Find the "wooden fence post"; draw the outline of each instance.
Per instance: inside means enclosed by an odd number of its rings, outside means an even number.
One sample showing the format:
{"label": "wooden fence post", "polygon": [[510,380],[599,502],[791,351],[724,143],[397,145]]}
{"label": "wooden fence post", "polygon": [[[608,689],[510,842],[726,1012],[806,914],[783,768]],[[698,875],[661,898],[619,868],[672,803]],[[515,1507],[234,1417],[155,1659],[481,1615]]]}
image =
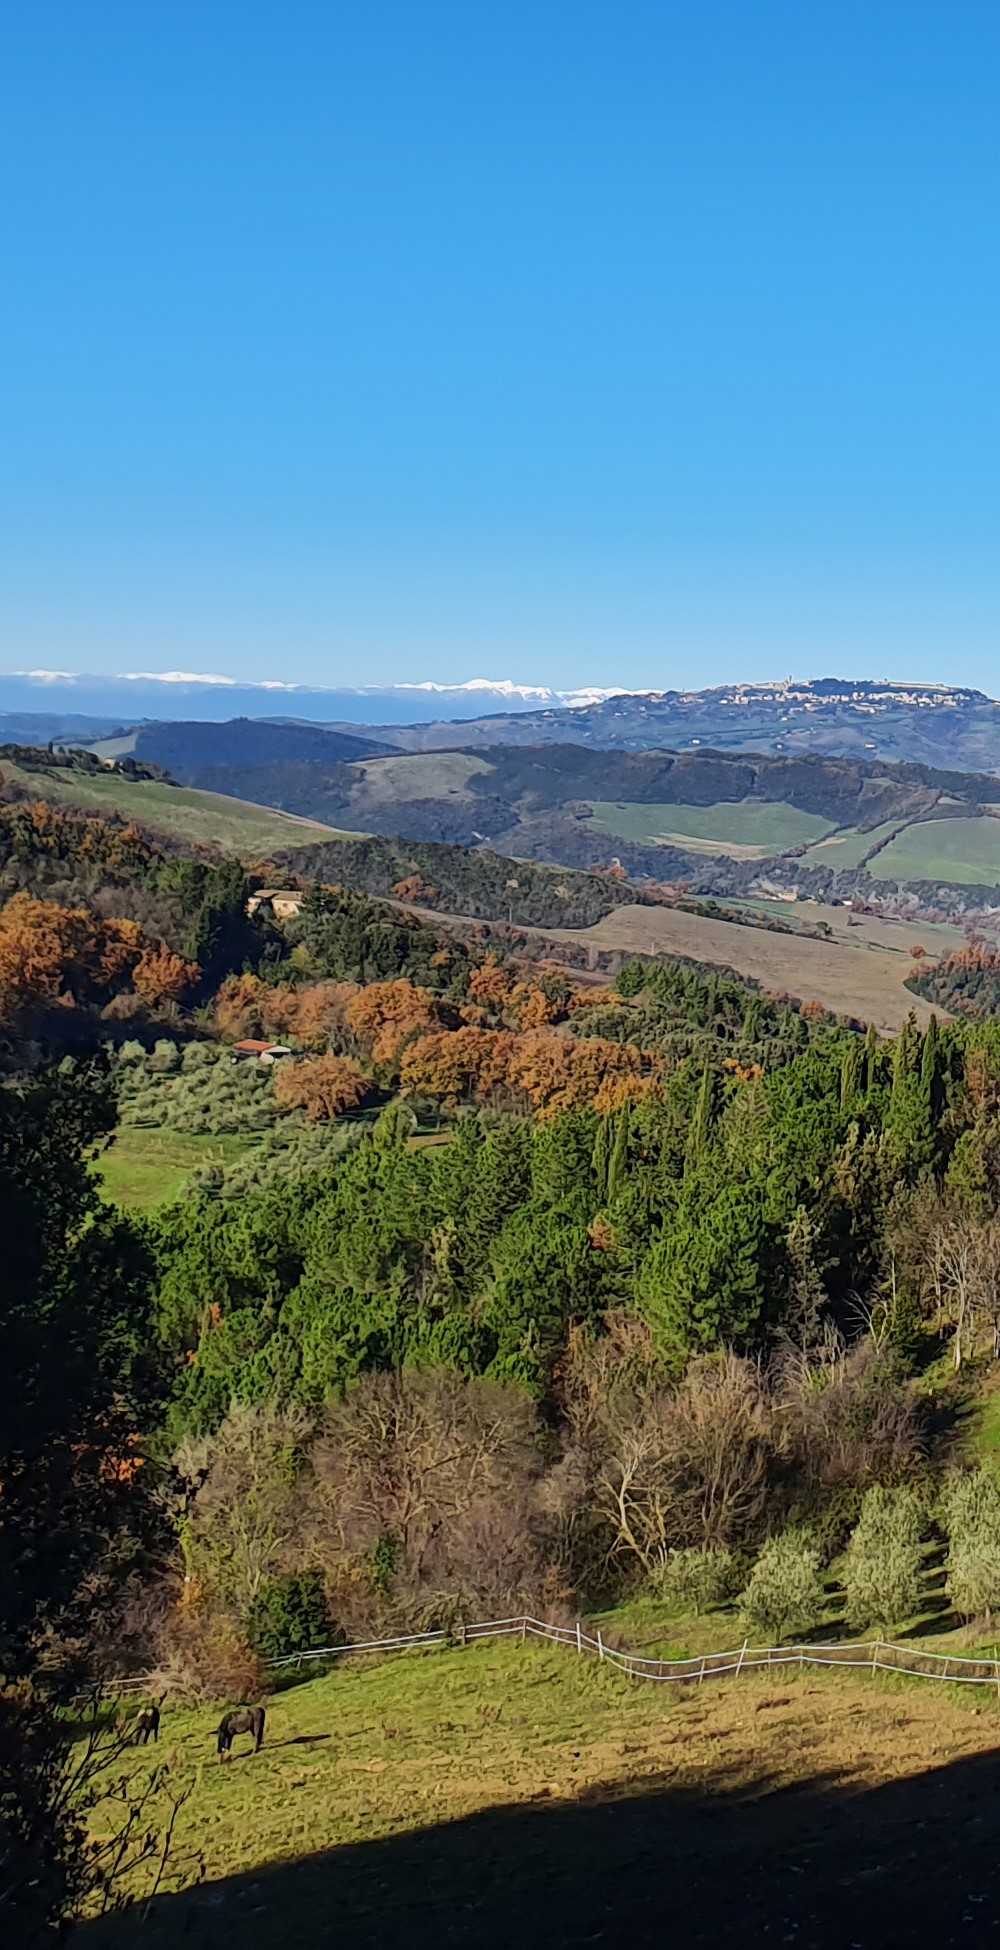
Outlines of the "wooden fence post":
{"label": "wooden fence post", "polygon": [[582,1635],[581,1624],[579,1618],[576,1623],[576,1629],[577,1649],[578,1653],[582,1653]]}
{"label": "wooden fence post", "polygon": [[[603,1662],[604,1656],[604,1650],[603,1641],[600,1628],[597,1628],[597,1638],[599,1661]],[[998,1689],[1000,1689],[1000,1681],[998,1681]]]}
{"label": "wooden fence post", "polygon": [[741,1673],[746,1652],[748,1648],[748,1639],[745,1639],[739,1655],[739,1659],[736,1671],[737,1678]]}

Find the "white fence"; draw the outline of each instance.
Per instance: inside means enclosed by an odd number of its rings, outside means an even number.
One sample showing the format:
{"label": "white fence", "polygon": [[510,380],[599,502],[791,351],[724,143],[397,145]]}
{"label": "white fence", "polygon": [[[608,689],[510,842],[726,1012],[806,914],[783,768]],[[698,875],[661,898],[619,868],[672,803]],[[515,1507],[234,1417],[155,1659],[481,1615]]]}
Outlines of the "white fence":
{"label": "white fence", "polygon": [[[788,1667],[842,1668],[932,1679],[952,1684],[990,1685],[1000,1697],[1000,1657],[980,1658],[930,1652],[879,1640],[825,1644],[800,1644],[766,1648],[751,1647],[748,1641],[739,1649],[682,1659],[665,1660],[646,1657],[606,1644],[599,1630],[593,1635],[578,1620],[575,1626],[563,1626],[524,1615],[427,1632],[321,1648],[266,1662],[266,1671],[277,1676],[308,1672],[310,1665],[351,1657],[466,1645],[487,1639],[542,1639],[610,1664],[633,1679],[689,1684],[763,1669],[772,1670]],[[124,1695],[147,1692],[150,1680],[140,1675],[110,1682],[109,1689]]]}

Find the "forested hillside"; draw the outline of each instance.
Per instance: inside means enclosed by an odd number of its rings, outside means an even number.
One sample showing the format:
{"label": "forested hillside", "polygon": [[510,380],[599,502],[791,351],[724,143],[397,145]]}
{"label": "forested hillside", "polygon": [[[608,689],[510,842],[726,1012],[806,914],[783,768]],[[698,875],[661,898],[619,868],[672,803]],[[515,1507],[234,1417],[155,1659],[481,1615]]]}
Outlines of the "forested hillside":
{"label": "forested hillside", "polygon": [[[181,851],[127,826],[26,800],[0,806],[0,1208],[11,1257],[0,1328],[12,1412],[0,1441],[1,1736],[22,1784],[1,1805],[8,1895],[36,1935],[88,1897],[99,1874],[68,1814],[58,1718],[70,1696],[126,1666],[168,1696],[241,1698],[262,1688],[264,1658],[354,1636],[533,1608],[741,1601],[761,1632],[816,1618],[821,1575],[842,1580],[843,1630],[914,1611],[921,1540],[931,1531],[948,1550],[950,1603],[968,1617],[1000,1604],[994,1557],[975,1555],[992,1520],[989,1485],[967,1509],[947,1485],[967,1377],[988,1373],[1000,1341],[1000,1028],[991,1022],[910,1023],[892,1040],[690,961],[629,960],[607,985],[516,954],[510,931],[456,930],[412,909],[515,907],[576,913],[616,898],[619,882],[519,868],[486,853],[353,842],[295,855],[301,885],[282,919],[268,895],[275,866]],[[136,1845],[152,1815],[125,1803]]]}

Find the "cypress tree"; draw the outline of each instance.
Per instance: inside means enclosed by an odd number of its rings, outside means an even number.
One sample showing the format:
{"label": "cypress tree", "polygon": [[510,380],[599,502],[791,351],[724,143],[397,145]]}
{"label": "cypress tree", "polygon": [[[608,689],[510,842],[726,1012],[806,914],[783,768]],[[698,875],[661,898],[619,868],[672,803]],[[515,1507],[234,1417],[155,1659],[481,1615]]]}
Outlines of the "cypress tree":
{"label": "cypress tree", "polygon": [[618,1113],[615,1122],[615,1134],[607,1171],[607,1197],[609,1201],[613,1199],[619,1189],[626,1172],[630,1119],[629,1104],[625,1102]]}
{"label": "cypress tree", "polygon": [[875,1085],[878,1047],[878,1035],[874,1024],[870,1024],[866,1036],[864,1046],[864,1068],[863,1089],[866,1095],[871,1092]]}
{"label": "cypress tree", "polygon": [[609,1138],[609,1129],[610,1119],[605,1115],[598,1119],[597,1131],[592,1158],[592,1164],[598,1201],[604,1201],[608,1194],[610,1145]]}
{"label": "cypress tree", "polygon": [[711,1132],[714,1090],[714,1079],[710,1065],[706,1063],[703,1072],[687,1148],[687,1161],[693,1164],[705,1149]]}
{"label": "cypress tree", "polygon": [[841,1067],[840,1098],[842,1110],[851,1110],[857,1095],[864,1051],[858,1038],[852,1037],[844,1052]]}

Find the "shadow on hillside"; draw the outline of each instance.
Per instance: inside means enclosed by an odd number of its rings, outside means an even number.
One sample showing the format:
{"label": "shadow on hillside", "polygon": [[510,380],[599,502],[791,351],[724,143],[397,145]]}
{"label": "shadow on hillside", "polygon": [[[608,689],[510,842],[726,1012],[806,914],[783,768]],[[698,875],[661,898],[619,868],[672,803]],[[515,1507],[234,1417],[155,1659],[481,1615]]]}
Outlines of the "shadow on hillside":
{"label": "shadow on hillside", "polygon": [[996,1843],[1000,1806],[1000,1756],[981,1755],[859,1794],[831,1773],[791,1789],[761,1780],[750,1791],[724,1770],[685,1791],[656,1778],[589,1794],[586,1799],[498,1808],[418,1833],[343,1847],[154,1902],[144,1928],[137,1920],[82,1929],[80,1950],[137,1942],[152,1950],[177,1943],[187,1950],[314,1950],[332,1946],[377,1950],[494,1950],[538,1944],[550,1950],[595,1944],[605,1950],[644,1950],[644,1946],[795,1944],[799,1950],[881,1950],[928,1942],[936,1949],[1000,1942],[1000,1879]]}

